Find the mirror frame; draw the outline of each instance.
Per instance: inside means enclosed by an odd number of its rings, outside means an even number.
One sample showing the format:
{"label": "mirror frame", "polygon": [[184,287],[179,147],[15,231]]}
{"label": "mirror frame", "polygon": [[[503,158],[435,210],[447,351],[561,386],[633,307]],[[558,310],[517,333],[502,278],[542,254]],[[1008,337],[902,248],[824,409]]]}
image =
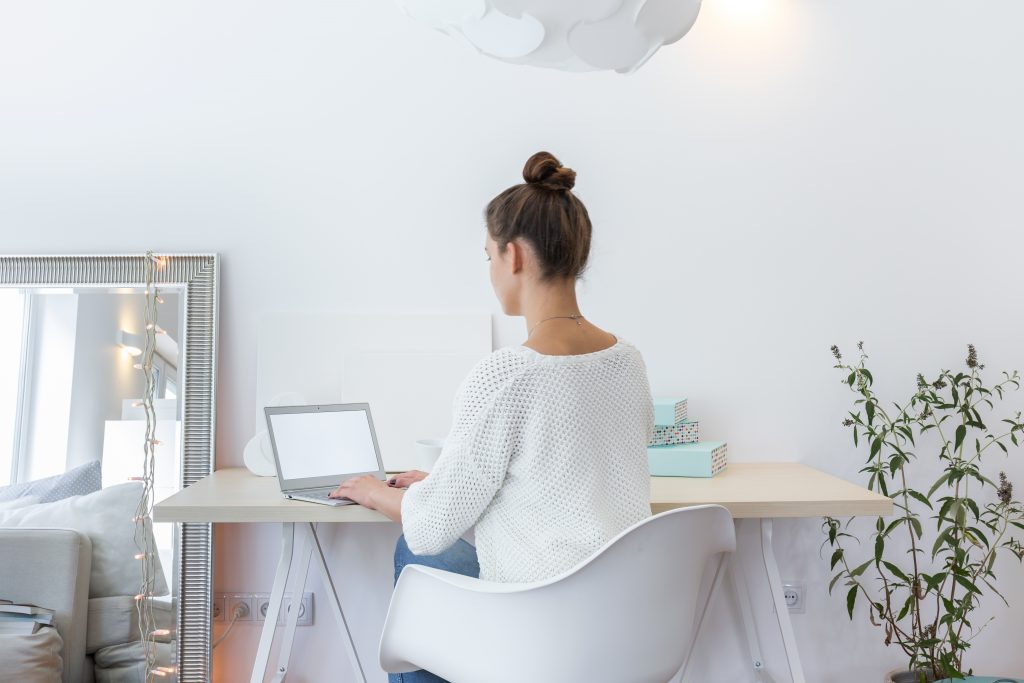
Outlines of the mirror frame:
{"label": "mirror frame", "polygon": [[[153,272],[156,287],[181,287],[184,294],[179,384],[183,399],[180,490],[213,473],[215,450],[215,398],[219,258],[217,254],[160,254],[166,264]],[[177,537],[176,560],[177,616],[176,661],[179,683],[204,683],[209,680],[211,661],[213,553],[212,523],[182,523]],[[0,287],[25,287],[42,286],[87,288],[146,287],[145,255],[44,255],[40,256],[0,256]]]}

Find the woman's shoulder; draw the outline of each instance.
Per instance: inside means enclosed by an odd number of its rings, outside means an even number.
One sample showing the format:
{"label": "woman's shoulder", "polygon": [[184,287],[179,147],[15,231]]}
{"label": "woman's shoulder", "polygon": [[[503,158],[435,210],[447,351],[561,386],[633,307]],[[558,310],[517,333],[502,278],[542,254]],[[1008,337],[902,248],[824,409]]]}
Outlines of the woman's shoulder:
{"label": "woman's shoulder", "polygon": [[479,395],[492,395],[498,393],[524,371],[529,364],[529,359],[512,347],[503,347],[493,351],[479,360],[472,368],[462,383],[460,390],[461,394],[469,393]]}

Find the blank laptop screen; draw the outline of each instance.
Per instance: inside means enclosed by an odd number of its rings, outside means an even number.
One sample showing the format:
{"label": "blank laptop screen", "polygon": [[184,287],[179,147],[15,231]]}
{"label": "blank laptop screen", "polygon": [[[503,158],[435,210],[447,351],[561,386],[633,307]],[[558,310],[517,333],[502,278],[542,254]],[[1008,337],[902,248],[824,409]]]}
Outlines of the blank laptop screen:
{"label": "blank laptop screen", "polygon": [[366,411],[362,410],[345,410],[302,413],[271,414],[273,433],[283,478],[288,480],[351,474],[378,471],[378,464]]}

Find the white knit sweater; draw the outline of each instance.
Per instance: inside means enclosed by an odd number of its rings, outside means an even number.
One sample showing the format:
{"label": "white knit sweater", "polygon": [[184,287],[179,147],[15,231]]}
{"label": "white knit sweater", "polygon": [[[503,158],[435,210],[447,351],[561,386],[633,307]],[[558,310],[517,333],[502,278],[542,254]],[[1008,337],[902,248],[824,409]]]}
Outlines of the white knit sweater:
{"label": "white knit sweater", "polygon": [[409,548],[416,554],[438,554],[451,546],[474,525],[481,579],[503,582],[527,582],[552,577],[590,556],[617,533],[650,515],[649,473],[645,450],[653,431],[653,404],[645,364],[638,349],[620,337],[613,346],[592,353],[563,356],[545,355],[524,346],[500,348],[478,363],[460,386],[454,401],[454,421],[438,461],[428,477],[410,486],[402,500],[402,525]]}

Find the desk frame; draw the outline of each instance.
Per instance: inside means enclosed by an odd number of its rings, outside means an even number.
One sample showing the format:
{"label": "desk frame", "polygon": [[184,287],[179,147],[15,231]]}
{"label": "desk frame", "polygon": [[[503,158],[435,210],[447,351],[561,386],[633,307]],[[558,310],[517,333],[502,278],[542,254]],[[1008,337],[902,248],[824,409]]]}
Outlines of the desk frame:
{"label": "desk frame", "polygon": [[[251,676],[250,683],[263,683],[272,645],[285,595],[300,596],[304,591],[310,563],[315,551],[316,565],[324,585],[329,592],[328,601],[343,637],[344,645],[358,683],[366,683],[366,677],[354,645],[351,633],[332,577],[328,568],[314,522],[290,522],[282,524],[282,549],[270,596],[270,600]],[[284,635],[276,669],[272,683],[283,683],[286,678],[299,610],[293,608],[287,615]],[[299,543],[296,549],[296,535]]]}

